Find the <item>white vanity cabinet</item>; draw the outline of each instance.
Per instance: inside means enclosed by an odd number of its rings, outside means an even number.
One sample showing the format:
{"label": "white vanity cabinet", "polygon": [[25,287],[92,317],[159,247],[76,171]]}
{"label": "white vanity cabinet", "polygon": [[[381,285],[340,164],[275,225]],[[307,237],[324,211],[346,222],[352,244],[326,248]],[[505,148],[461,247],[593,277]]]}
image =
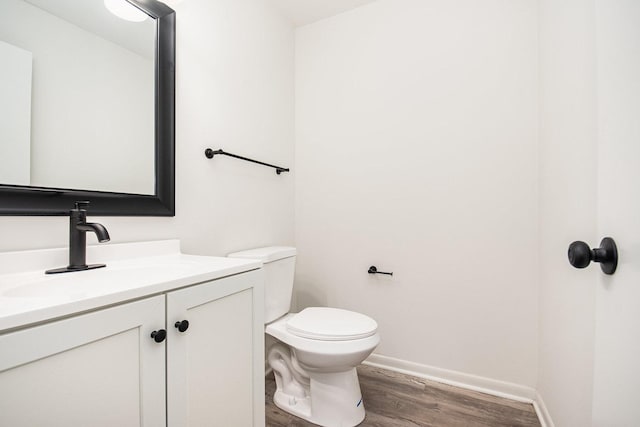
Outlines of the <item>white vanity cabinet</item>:
{"label": "white vanity cabinet", "polygon": [[92,426],[96,427],[165,426],[165,345],[156,343],[150,336],[152,331],[165,328],[164,306],[164,295],[151,298],[60,320],[6,334],[0,336],[0,425],[15,427],[47,426],[51,427]]}
{"label": "white vanity cabinet", "polygon": [[[137,300],[6,333],[0,333],[0,425],[13,427],[58,426],[126,427],[131,426],[158,427],[207,426],[264,427],[263,303],[262,270],[254,270]],[[153,331],[166,331],[166,339],[160,342],[151,337]],[[176,322],[189,321],[189,327],[182,332],[176,327]]]}
{"label": "white vanity cabinet", "polygon": [[[168,426],[173,427],[191,427],[210,426],[221,427],[264,426],[264,336],[262,271],[242,274],[167,294],[168,348],[167,354]],[[176,325],[186,319],[189,323],[188,329],[181,333]]]}

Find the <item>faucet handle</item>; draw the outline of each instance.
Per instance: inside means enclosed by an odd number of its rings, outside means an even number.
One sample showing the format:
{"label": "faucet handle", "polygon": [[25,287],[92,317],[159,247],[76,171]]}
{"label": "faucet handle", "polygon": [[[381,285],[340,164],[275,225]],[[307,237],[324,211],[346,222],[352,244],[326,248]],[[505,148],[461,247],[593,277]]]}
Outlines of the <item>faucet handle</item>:
{"label": "faucet handle", "polygon": [[75,209],[78,210],[87,210],[88,207],[90,203],[89,201],[76,201],[75,204]]}

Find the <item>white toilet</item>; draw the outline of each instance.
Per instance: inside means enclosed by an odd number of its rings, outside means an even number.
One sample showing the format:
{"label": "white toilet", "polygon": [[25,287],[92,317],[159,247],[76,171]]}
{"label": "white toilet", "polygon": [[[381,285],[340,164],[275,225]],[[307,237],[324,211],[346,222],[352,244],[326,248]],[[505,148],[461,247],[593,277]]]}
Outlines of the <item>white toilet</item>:
{"label": "white toilet", "polygon": [[269,365],[274,371],[277,388],[273,402],[283,410],[317,425],[329,427],[346,427],[355,426],[364,420],[365,414],[356,367],[367,358],[380,342],[376,321],[364,315],[346,310],[320,307],[305,309],[296,314],[289,314],[294,277],[296,249],[291,247],[266,247],[239,252],[227,255],[234,258],[259,259],[264,263],[265,279],[265,332],[278,340],[270,347],[267,356]]}

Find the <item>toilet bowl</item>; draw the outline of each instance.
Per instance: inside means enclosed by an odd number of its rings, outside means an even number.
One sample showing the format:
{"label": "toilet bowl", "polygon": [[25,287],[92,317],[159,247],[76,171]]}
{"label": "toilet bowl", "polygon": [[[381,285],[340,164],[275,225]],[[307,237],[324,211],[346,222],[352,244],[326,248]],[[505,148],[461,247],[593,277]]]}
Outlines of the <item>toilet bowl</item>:
{"label": "toilet bowl", "polygon": [[323,307],[306,308],[299,313],[288,313],[291,299],[296,248],[284,247],[269,247],[234,253],[228,257],[258,259],[263,260],[265,273],[265,333],[277,340],[267,351],[267,360],[275,375],[277,389],[274,395],[274,403],[283,410],[317,425],[328,427],[349,427],[358,425],[366,417],[356,367],[367,358],[380,342],[376,321],[365,315],[347,310]]}
{"label": "toilet bowl", "polygon": [[[323,426],[355,426],[364,419],[365,413],[356,368],[361,363],[369,356],[379,343],[380,339],[375,321],[363,315],[343,310],[324,308],[308,308],[297,314],[289,314],[267,325],[265,332],[287,346],[276,344],[269,350],[268,360],[276,378],[277,389],[273,402],[282,409],[308,421]],[[361,322],[337,322],[345,317],[352,318],[360,317]],[[360,326],[359,337],[354,337],[352,333]],[[325,324],[334,323],[329,334]],[[295,327],[301,324],[306,326],[301,330]],[[301,323],[301,317],[305,322]]]}

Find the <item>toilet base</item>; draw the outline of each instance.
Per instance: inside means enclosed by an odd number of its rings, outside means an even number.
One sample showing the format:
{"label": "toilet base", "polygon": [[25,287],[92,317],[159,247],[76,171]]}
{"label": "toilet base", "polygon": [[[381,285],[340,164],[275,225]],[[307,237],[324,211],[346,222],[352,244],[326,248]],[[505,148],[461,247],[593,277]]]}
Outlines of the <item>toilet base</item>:
{"label": "toilet base", "polygon": [[311,422],[311,398],[302,398],[288,395],[280,390],[276,390],[273,399],[275,405],[279,408],[286,412]]}
{"label": "toilet base", "polygon": [[355,427],[365,419],[365,412],[356,369],[353,368],[345,372],[331,373],[316,373],[309,372],[310,382],[310,396],[304,398],[287,395],[278,388],[274,396],[274,404],[284,411],[318,425],[325,427]]}

